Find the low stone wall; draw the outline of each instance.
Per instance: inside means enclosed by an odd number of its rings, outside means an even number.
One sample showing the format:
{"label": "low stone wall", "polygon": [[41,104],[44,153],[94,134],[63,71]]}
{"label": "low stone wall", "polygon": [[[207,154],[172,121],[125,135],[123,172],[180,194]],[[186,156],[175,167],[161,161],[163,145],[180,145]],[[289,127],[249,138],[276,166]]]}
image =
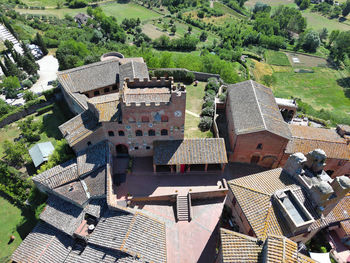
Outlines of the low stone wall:
{"label": "low stone wall", "polygon": [[11,123],[21,119],[27,116],[36,112],[36,110],[49,105],[53,103],[53,101],[47,101],[45,102],[33,105],[19,112],[15,112],[14,114],[10,115],[6,118],[1,121],[0,122],[0,128],[1,128]]}
{"label": "low stone wall", "polygon": [[190,72],[194,74],[195,75],[195,79],[199,81],[206,81],[210,78],[214,77],[215,78],[220,79],[220,75],[219,74],[215,74],[202,72],[191,71],[187,69],[183,68],[155,68],[150,70],[165,71],[179,71]]}

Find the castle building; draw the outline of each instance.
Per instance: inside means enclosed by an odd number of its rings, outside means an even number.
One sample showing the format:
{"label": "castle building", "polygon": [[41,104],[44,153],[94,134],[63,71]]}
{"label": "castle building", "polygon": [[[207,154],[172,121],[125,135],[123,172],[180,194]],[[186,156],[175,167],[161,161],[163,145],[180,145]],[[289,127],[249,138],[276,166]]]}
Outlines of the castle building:
{"label": "castle building", "polygon": [[323,150],[315,150],[304,156],[301,152],[291,155],[283,168],[278,168],[228,181],[229,189],[228,204],[239,227],[239,232],[265,241],[271,235],[284,236],[295,242],[308,242],[317,232],[326,227],[339,225],[343,221],[348,220],[350,211],[349,202],[350,180],[347,176],[342,176],[331,179],[324,170],[326,156]]}
{"label": "castle building", "polygon": [[337,130],[333,129],[318,128],[307,126],[300,126],[286,123],[284,119],[288,120],[295,114],[296,106],[293,102],[288,100],[276,99],[270,89],[252,80],[249,80],[232,85],[228,85],[225,109],[225,117],[227,125],[217,125],[226,131],[221,132],[226,135],[225,137],[229,160],[235,162],[254,163],[267,168],[274,168],[283,166],[290,155],[296,152],[300,152],[306,154],[313,149],[320,148],[324,150],[327,156],[327,160],[325,169],[330,176],[335,177],[343,175],[350,176],[350,151],[349,138],[350,130],[348,126],[344,125],[338,126]]}

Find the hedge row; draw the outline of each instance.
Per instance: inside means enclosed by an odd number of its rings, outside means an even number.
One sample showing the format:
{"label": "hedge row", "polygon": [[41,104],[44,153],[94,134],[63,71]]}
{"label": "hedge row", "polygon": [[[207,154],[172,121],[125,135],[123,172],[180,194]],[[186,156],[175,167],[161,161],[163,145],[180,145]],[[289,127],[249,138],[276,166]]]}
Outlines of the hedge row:
{"label": "hedge row", "polygon": [[46,101],[43,99],[37,98],[37,99],[29,101],[24,105],[19,107],[14,108],[12,111],[0,117],[0,122],[12,115],[27,109],[32,106]]}
{"label": "hedge row", "polygon": [[175,82],[182,82],[186,84],[190,84],[195,80],[195,76],[194,73],[188,71],[180,70],[155,70],[150,72],[150,76],[159,78],[160,77],[168,77],[172,76],[173,77]]}
{"label": "hedge row", "polygon": [[47,112],[53,109],[54,105],[55,104],[50,104],[50,105],[40,108],[36,111],[38,115],[42,115],[42,114]]}

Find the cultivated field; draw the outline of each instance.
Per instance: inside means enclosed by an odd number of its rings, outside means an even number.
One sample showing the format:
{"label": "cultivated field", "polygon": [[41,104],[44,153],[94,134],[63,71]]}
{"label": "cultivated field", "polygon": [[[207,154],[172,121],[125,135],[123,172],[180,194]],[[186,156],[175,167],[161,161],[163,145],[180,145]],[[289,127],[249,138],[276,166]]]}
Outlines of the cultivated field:
{"label": "cultivated field", "polygon": [[[110,3],[99,5],[102,9],[107,15],[116,17],[119,23],[125,18],[140,18],[141,21],[143,21],[155,18],[162,16],[155,12],[137,4],[131,3],[122,4],[113,2],[114,3]],[[79,13],[86,13],[86,8],[75,8],[77,9],[65,8],[57,9],[53,7],[43,10],[39,10],[21,9],[16,8],[15,10],[23,14],[28,14],[51,15],[56,16],[62,18],[67,14],[73,16]]]}
{"label": "cultivated field", "polygon": [[[317,57],[300,54],[299,53],[285,52],[287,55],[289,59],[290,63],[293,67],[325,67],[329,64],[328,63],[326,59]],[[300,62],[298,63],[293,62],[293,58],[298,58]],[[270,64],[272,63],[267,62]]]}
{"label": "cultivated field", "polygon": [[267,63],[271,65],[286,66],[290,66],[290,63],[286,54],[282,52],[270,50],[267,50],[265,53],[265,58]]}
{"label": "cultivated field", "polygon": [[350,22],[349,20],[343,21],[345,22],[340,22],[336,19],[329,19],[317,13],[313,12],[312,13],[310,10],[306,10],[302,12],[303,17],[307,18],[307,22],[308,28],[311,28],[317,31],[321,30],[323,28],[327,28],[330,33],[333,30],[341,30],[343,31],[350,30]]}
{"label": "cultivated field", "polygon": [[254,5],[258,2],[266,3],[267,4],[271,6],[287,5],[294,4],[294,1],[292,0],[250,0],[245,3],[245,5],[248,7],[254,7]]}

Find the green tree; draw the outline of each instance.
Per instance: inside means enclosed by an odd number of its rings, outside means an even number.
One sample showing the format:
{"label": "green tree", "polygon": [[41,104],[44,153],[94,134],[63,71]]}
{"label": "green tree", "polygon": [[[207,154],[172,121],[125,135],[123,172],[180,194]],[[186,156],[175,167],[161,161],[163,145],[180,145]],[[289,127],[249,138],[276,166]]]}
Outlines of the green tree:
{"label": "green tree", "polygon": [[21,72],[17,67],[7,55],[5,55],[4,60],[5,68],[6,66],[8,76],[15,76],[19,77],[21,73]]}
{"label": "green tree", "polygon": [[342,14],[344,17],[348,15],[350,12],[350,0],[347,0],[346,3],[343,4],[343,7]]}
{"label": "green tree", "polygon": [[22,141],[15,142],[11,142],[7,140],[5,140],[3,144],[5,156],[4,157],[5,161],[9,163],[11,165],[18,167],[24,164],[28,159],[28,154],[27,150],[25,146]]}
{"label": "green tree", "polygon": [[0,58],[0,65],[1,69],[5,76],[9,76],[7,69],[3,63],[1,57]]}
{"label": "green tree", "polygon": [[42,34],[37,33],[35,39],[35,43],[39,46],[45,56],[46,54],[47,56],[48,52],[47,47],[41,35]]}
{"label": "green tree", "polygon": [[302,0],[302,1],[299,7],[301,9],[299,10],[304,10],[308,8],[310,5],[310,0]]}
{"label": "green tree", "polygon": [[199,38],[201,42],[205,42],[207,40],[207,36],[208,36],[207,32],[203,31],[202,32]]}
{"label": "green tree", "polygon": [[328,29],[327,28],[323,28],[320,33],[319,36],[321,41],[325,41],[327,39],[328,35]]}
{"label": "green tree", "polygon": [[305,51],[314,52],[315,52],[320,45],[321,41],[318,33],[312,30],[308,30],[310,31],[306,32],[305,36],[303,39],[303,41],[302,46]]}
{"label": "green tree", "polygon": [[343,60],[347,57],[345,56],[350,56],[350,44],[349,46],[350,40],[350,31],[345,31],[347,32],[340,32],[336,39],[333,47],[331,51],[331,56],[337,61],[345,61]]}
{"label": "green tree", "polygon": [[14,46],[12,42],[6,39],[4,42],[5,45],[8,51],[11,52],[13,48],[13,46]]}
{"label": "green tree", "polygon": [[330,47],[336,39],[338,36],[340,32],[339,30],[333,30],[330,35],[329,37],[329,41],[328,46]]}
{"label": "green tree", "polygon": [[84,60],[89,54],[90,53],[88,49],[86,44],[82,42],[78,42],[74,40],[70,40],[66,41],[62,41],[59,46],[56,52],[56,56],[59,62],[60,68],[60,70],[68,69],[84,65]]}
{"label": "green tree", "polygon": [[18,93],[18,89],[21,87],[18,78],[15,76],[11,76],[4,78],[2,83],[1,84],[2,89],[4,94],[5,94],[6,98],[16,98]]}
{"label": "green tree", "polygon": [[23,99],[27,102],[33,100],[37,98],[38,96],[31,91],[30,90],[26,90],[24,93]]}
{"label": "green tree", "polygon": [[187,32],[190,34],[192,31],[192,26],[188,26],[188,28]]}
{"label": "green tree", "polygon": [[175,23],[171,28],[171,32],[174,36],[177,30]]}

